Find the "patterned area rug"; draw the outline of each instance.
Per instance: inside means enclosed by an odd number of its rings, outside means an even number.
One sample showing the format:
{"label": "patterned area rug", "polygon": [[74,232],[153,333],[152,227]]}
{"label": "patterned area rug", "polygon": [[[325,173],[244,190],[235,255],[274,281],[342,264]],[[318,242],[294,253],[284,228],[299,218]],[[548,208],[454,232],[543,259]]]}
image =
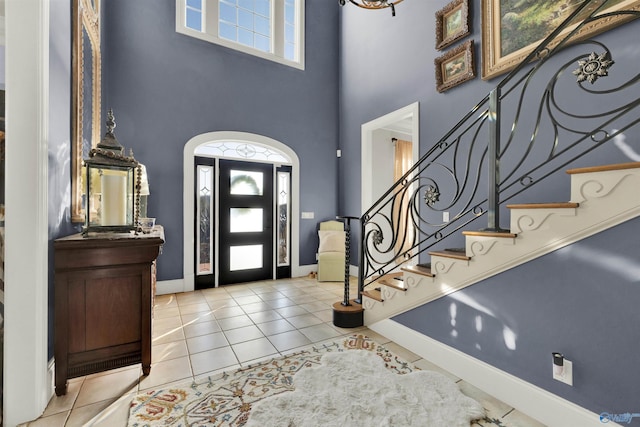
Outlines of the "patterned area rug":
{"label": "patterned area rug", "polygon": [[[174,427],[201,426],[244,426],[247,422],[253,405],[266,398],[294,390],[293,377],[299,370],[320,366],[322,355],[333,352],[342,352],[355,349],[366,350],[379,356],[383,361],[388,371],[398,374],[406,374],[419,370],[368,337],[361,335],[354,335],[337,342],[319,344],[309,349],[213,376],[204,381],[187,383],[183,386],[178,386],[150,391],[137,395],[131,403],[128,427],[153,427],[157,426]],[[483,418],[480,425],[503,425],[493,423],[491,419]]]}

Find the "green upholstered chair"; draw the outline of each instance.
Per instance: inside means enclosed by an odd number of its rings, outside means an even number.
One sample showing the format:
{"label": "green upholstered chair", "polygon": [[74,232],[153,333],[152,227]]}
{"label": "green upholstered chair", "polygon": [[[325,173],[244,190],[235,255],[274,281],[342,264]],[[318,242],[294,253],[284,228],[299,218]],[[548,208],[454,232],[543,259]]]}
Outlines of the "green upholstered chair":
{"label": "green upholstered chair", "polygon": [[332,220],[326,221],[320,223],[318,233],[319,237],[318,260],[318,281],[338,281],[343,282],[345,275],[345,237],[344,224],[339,221]]}

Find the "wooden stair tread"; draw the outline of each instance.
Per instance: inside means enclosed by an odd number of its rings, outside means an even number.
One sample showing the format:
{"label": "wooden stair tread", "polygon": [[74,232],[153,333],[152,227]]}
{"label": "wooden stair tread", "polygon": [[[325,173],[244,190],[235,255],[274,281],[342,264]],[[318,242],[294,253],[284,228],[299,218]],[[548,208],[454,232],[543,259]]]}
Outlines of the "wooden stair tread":
{"label": "wooden stair tread", "polygon": [[395,277],[387,278],[382,279],[377,282],[378,283],[398,290],[405,291],[408,289],[404,286],[404,282],[401,280],[402,274],[403,273],[399,273],[400,274]]}
{"label": "wooden stair tread", "polygon": [[570,202],[556,202],[554,203],[534,203],[516,204],[506,205],[507,208],[512,209],[539,209],[572,208],[578,208],[580,203]]}
{"label": "wooden stair tread", "polygon": [[363,290],[362,295],[366,296],[372,299],[382,302],[384,301],[383,299],[380,291],[375,289],[373,290]]}
{"label": "wooden stair tread", "polygon": [[568,174],[576,174],[597,172],[601,172],[608,171],[629,169],[640,168],[640,162],[627,162],[629,163],[624,163],[607,165],[587,167],[578,168],[570,169],[565,172]]}
{"label": "wooden stair tread", "polygon": [[422,275],[430,277],[435,277],[435,274],[431,272],[431,268],[417,265],[415,266],[406,266],[401,268],[403,272],[404,271],[408,272]]}
{"label": "wooden stair tread", "polygon": [[463,231],[462,234],[466,236],[482,236],[487,237],[508,238],[513,238],[517,237],[517,234],[504,231]]}
{"label": "wooden stair tread", "polygon": [[442,251],[435,251],[429,252],[429,255],[434,256],[438,256],[455,259],[464,260],[469,260],[472,258],[468,256],[467,257],[465,249],[446,249]]}

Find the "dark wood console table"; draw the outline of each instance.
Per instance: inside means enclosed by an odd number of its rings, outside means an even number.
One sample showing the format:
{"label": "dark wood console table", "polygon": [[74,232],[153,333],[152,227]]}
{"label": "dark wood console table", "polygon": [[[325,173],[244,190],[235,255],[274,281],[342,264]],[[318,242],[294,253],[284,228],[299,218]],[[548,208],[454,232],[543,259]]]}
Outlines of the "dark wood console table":
{"label": "dark wood console table", "polygon": [[103,234],[87,237],[78,234],[58,239],[54,242],[55,258],[55,391],[58,396],[66,394],[68,379],[134,364],[141,362],[144,376],[149,374],[151,365],[152,308],[155,291],[155,261],[164,242],[164,234],[162,226],[156,226],[150,234]]}

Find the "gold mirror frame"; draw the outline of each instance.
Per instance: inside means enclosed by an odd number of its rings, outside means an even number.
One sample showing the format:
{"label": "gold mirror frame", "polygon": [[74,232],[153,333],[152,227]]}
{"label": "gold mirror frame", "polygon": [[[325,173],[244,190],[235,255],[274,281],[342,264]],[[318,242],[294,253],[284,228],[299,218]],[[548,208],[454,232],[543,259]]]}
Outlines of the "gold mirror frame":
{"label": "gold mirror frame", "polygon": [[84,222],[82,174],[83,161],[89,150],[97,145],[100,140],[101,130],[101,59],[100,36],[100,0],[73,0],[72,29],[72,97],[71,184],[71,222]]}

